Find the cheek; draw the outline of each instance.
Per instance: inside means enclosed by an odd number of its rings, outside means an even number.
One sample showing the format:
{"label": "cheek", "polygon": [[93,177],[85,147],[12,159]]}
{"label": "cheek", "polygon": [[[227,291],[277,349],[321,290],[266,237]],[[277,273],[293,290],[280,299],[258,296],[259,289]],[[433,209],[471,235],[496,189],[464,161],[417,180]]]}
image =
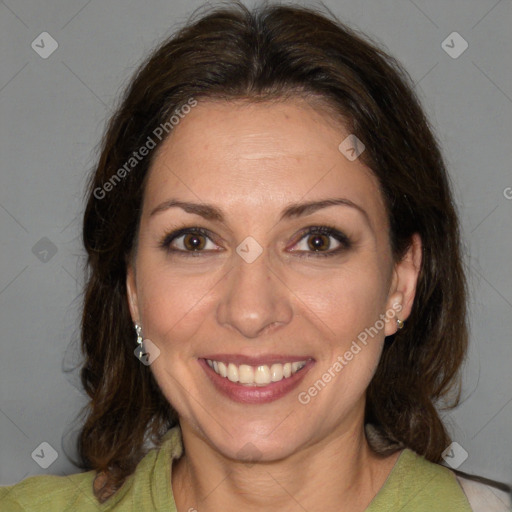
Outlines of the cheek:
{"label": "cheek", "polygon": [[215,274],[207,273],[191,277],[171,270],[169,265],[142,261],[140,266],[141,270],[139,278],[139,305],[144,328],[144,336],[155,342],[165,351],[171,351],[183,346],[188,341],[190,346],[195,333],[207,317],[206,312],[211,307],[213,294],[216,285],[223,276]]}
{"label": "cheek", "polygon": [[304,305],[303,309],[319,319],[324,331],[330,334],[329,338],[335,339],[334,343],[343,346],[346,342],[356,338],[361,331],[374,325],[379,316],[386,301],[385,285],[382,278],[380,270],[373,260],[368,258],[360,258],[321,276],[317,279],[297,279],[291,284],[290,288],[294,289]]}
{"label": "cheek", "polygon": [[324,394],[318,403],[329,402],[344,410],[363,395],[375,371],[383,348],[384,333],[378,320],[386,301],[386,284],[375,258],[359,258],[332,272],[329,276],[316,280],[314,284],[302,282],[302,287],[299,291],[300,282],[295,282],[297,293],[303,301],[303,314],[308,315],[322,333],[322,344],[321,351],[325,357],[318,369],[322,380],[332,390]]}

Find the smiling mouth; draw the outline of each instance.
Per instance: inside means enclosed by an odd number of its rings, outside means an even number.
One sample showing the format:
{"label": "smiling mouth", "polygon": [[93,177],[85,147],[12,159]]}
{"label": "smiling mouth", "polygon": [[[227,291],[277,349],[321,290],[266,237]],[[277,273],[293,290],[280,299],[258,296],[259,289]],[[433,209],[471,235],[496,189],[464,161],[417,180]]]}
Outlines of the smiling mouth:
{"label": "smiling mouth", "polygon": [[269,365],[265,364],[261,365],[253,366],[245,364],[237,364],[209,359],[205,359],[206,363],[211,367],[216,374],[234,383],[240,384],[244,386],[258,386],[263,387],[275,382],[279,382],[292,376],[303,368],[310,359],[299,361],[280,363],[276,363]]}

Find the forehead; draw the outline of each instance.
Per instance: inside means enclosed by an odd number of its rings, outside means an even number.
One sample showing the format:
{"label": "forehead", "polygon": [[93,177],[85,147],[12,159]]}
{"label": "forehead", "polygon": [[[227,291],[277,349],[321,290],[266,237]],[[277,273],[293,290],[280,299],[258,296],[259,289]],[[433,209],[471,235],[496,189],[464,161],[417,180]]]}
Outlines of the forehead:
{"label": "forehead", "polygon": [[169,198],[219,204],[227,210],[231,208],[241,210],[263,205],[269,213],[287,203],[323,199],[329,197],[346,197],[364,207],[375,223],[375,228],[382,227],[384,206],[376,177],[359,159],[350,162],[337,148],[349,134],[341,122],[328,115],[325,109],[316,108],[304,100],[297,98],[275,103],[259,103],[208,101],[200,102],[179,123],[160,147],[152,165],[146,189],[144,211]]}

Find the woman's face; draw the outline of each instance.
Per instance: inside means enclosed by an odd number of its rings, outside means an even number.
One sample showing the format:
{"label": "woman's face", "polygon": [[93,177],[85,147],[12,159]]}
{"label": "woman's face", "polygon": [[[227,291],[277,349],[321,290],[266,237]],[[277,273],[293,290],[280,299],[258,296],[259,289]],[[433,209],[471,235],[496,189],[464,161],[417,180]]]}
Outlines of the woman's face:
{"label": "woman's face", "polygon": [[[363,426],[365,391],[376,369],[385,336],[396,332],[396,318],[405,319],[410,310],[416,275],[408,260],[396,266],[392,260],[384,202],[373,174],[357,159],[350,161],[337,147],[350,134],[321,111],[298,99],[279,103],[201,102],[184,118],[161,147],[150,170],[143,204],[137,250],[127,281],[133,319],[142,325],[144,337],[161,351],[150,368],[166,397],[179,414],[181,425],[226,457],[243,459],[251,451],[255,458],[274,461],[335,435],[348,434]],[[205,359],[215,360],[216,371],[230,376],[217,375]],[[298,372],[292,362],[308,362]]]}

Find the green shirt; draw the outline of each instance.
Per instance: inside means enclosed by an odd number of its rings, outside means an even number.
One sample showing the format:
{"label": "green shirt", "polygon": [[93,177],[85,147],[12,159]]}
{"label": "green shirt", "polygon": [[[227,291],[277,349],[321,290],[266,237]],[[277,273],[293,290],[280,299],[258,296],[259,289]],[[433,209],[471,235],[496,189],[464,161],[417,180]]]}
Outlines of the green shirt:
{"label": "green shirt", "polygon": [[[0,512],[77,512],[90,511],[135,512],[147,511],[176,512],[176,508],[171,487],[171,472],[172,466],[169,461],[180,457],[183,451],[180,428],[178,426],[171,429],[165,434],[161,446],[152,450],[141,460],[133,474],[128,478],[120,489],[103,504],[99,504],[93,494],[92,487],[96,471],[91,471],[65,476],[41,475],[30,477],[15,485],[0,488]],[[365,512],[388,512],[392,511],[413,512],[471,512],[471,508],[453,473],[445,467],[429,462],[409,449],[404,449],[400,455],[385,483]]]}

